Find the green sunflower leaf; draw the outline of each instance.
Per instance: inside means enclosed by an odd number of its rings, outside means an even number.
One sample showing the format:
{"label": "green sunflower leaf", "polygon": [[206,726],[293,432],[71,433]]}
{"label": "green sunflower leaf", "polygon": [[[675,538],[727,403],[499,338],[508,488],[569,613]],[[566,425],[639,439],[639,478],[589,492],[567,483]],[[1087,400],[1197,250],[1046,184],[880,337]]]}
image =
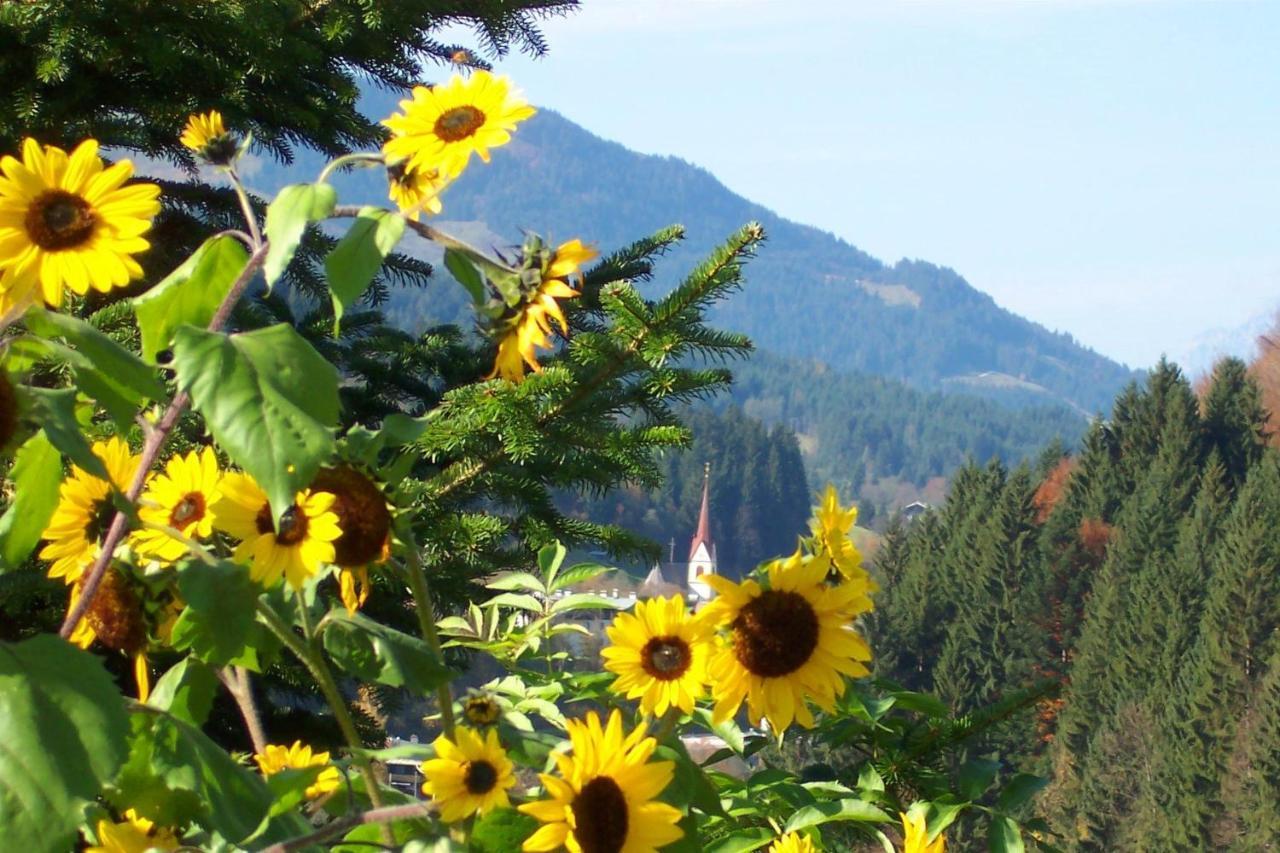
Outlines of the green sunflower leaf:
{"label": "green sunflower leaf", "polygon": [[816,803],[799,809],[788,820],[784,831],[791,832],[835,821],[888,822],[890,818],[883,810],[870,802],[853,798],[844,798]]}
{"label": "green sunflower leaf", "polygon": [[466,255],[454,249],[446,249],[443,260],[446,267],[472,298],[474,304],[478,306],[483,304],[486,300],[486,289],[483,275]]}
{"label": "green sunflower leaf", "polygon": [[155,287],[132,301],[141,333],[143,359],[155,364],[156,354],[169,347],[175,330],[185,324],[201,327],[207,326],[248,260],[248,254],[240,240],[224,235],[211,238]]}
{"label": "green sunflower leaf", "polygon": [[83,809],[115,775],[127,755],[128,721],[123,699],[98,658],[53,635],[40,635],[16,644],[0,643],[0,850],[61,851],[72,849]]}
{"label": "green sunflower leaf", "polygon": [[201,726],[208,717],[218,686],[218,680],[212,668],[194,657],[186,657],[172,667],[161,677],[148,699],[147,704],[169,712],[179,719],[196,726]]}
{"label": "green sunflower leaf", "polygon": [[46,337],[61,337],[88,361],[90,365],[124,393],[138,401],[166,399],[166,390],[155,369],[92,325],[71,315],[40,310],[28,312],[25,323],[33,332]]}
{"label": "green sunflower leaf", "polygon": [[24,400],[24,407],[44,432],[51,444],[75,464],[88,473],[105,480],[110,479],[104,464],[93,452],[91,446],[85,437],[76,415],[76,393],[74,389],[48,389],[22,386],[19,391]]}
{"label": "green sunflower leaf", "polygon": [[203,415],[215,440],[266,492],[276,519],[292,505],[297,492],[307,487],[334,450],[334,430],[339,412],[338,373],[287,323],[232,336],[183,326],[174,333],[174,363],[179,387],[190,393],[195,409]]}
{"label": "green sunflower leaf", "polygon": [[749,827],[737,830],[726,836],[708,844],[703,848],[705,853],[745,853],[756,850],[769,844],[776,840],[776,836],[770,827]]}
{"label": "green sunflower leaf", "polygon": [[308,224],[325,219],[333,212],[337,198],[335,189],[328,183],[297,184],[284,187],[267,209],[265,231],[270,246],[262,269],[269,289],[284,272],[297,250]]}
{"label": "green sunflower leaf", "polygon": [[338,335],[340,321],[344,311],[358,300],[373,280],[387,255],[391,253],[402,237],[405,229],[405,218],[397,213],[374,207],[363,207],[355,222],[326,258],[325,266],[334,307],[334,335]]}
{"label": "green sunflower leaf", "polygon": [[1001,815],[993,815],[988,830],[988,849],[994,853],[1022,853],[1025,849],[1024,841],[1018,824],[1008,817]]}
{"label": "green sunflower leaf", "polygon": [[179,825],[191,820],[239,845],[252,837],[258,842],[305,834],[309,827],[299,815],[283,815],[271,824],[266,824],[273,798],[265,780],[238,762],[196,727],[163,710],[151,709],[132,715],[132,734],[128,759],[108,796],[119,808],[134,807],[142,815],[165,825]]}
{"label": "green sunflower leaf", "polygon": [[175,623],[170,641],[177,650],[190,650],[195,657],[216,667],[233,662],[242,662],[253,633],[256,603],[260,592],[244,567],[225,561],[210,565],[200,561],[190,561],[179,567],[177,579],[179,591],[187,605]]}
{"label": "green sunflower leaf", "polygon": [[325,650],[343,670],[359,678],[422,693],[430,691],[454,677],[455,673],[443,664],[427,644],[421,639],[380,624],[360,614],[351,615],[342,609],[334,609],[326,618],[327,623],[323,636]]}
{"label": "green sunflower leaf", "polygon": [[62,458],[43,432],[37,432],[28,439],[16,453],[9,477],[14,483],[14,496],[8,508],[0,519],[0,569],[6,570],[19,567],[29,556],[39,541],[42,533],[57,506],[62,475]]}

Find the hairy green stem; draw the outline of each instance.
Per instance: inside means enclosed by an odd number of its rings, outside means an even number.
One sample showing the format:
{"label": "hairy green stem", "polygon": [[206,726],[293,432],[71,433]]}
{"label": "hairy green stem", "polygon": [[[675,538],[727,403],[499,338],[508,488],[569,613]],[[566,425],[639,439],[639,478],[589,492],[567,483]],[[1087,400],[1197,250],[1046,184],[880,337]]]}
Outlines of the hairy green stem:
{"label": "hairy green stem", "polygon": [[307,668],[316,681],[332,710],[341,731],[363,776],[371,804],[376,808],[382,807],[382,798],[371,762],[364,754],[364,746],[355,727],[347,704],[340,692],[326,661],[315,645],[315,637],[310,632],[310,618],[299,593],[299,610],[302,617],[305,639],[297,636],[293,631],[265,602],[259,601],[257,607],[258,617]]}
{"label": "hairy green stem", "polygon": [[351,154],[340,156],[327,164],[320,173],[316,183],[325,183],[332,174],[339,169],[350,166],[363,165],[373,165],[385,162],[385,158],[380,154],[368,152],[358,152]]}
{"label": "hairy green stem", "polygon": [[[434,605],[416,542],[408,541],[408,558],[406,570],[423,638],[431,648],[441,663],[444,664],[444,655],[435,622]],[[446,682],[435,688],[445,734],[452,739],[454,734],[455,724],[452,705],[453,699],[449,683]]]}

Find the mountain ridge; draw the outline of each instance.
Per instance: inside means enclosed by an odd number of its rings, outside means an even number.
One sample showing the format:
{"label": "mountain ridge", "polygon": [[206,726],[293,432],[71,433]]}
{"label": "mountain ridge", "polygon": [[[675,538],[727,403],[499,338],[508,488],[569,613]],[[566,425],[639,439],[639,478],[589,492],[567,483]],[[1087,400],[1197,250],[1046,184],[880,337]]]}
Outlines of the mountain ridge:
{"label": "mountain ridge", "polygon": [[[1022,403],[1056,401],[1086,413],[1104,412],[1117,391],[1141,375],[1077,343],[1069,334],[1051,331],[1005,309],[950,268],[908,258],[888,265],[828,231],[789,220],[727,188],[706,169],[669,155],[640,154],[596,136],[557,113],[545,109],[524,124],[490,164],[475,163],[444,196],[443,220],[472,220],[516,243],[523,228],[536,230],[553,241],[580,237],[607,252],[678,221],[685,224],[686,240],[671,252],[647,291],[656,294],[673,284],[672,271],[688,270],[727,235],[749,220],[761,221],[769,238],[750,266],[744,293],[713,308],[712,322],[749,335],[761,349],[789,357],[822,361],[837,370],[888,376],[928,390],[955,390]],[[388,314],[403,320],[426,312],[444,321],[456,320],[463,305],[437,287],[430,297],[408,291],[394,293]],[[343,197],[369,203],[385,203],[385,183],[379,169],[342,176]],[[365,109],[372,115],[388,115],[395,107],[392,93],[367,93]],[[254,184],[281,182],[282,170],[267,166]],[[1011,382],[983,382],[983,376],[1007,375]],[[303,153],[298,166],[320,159]]]}

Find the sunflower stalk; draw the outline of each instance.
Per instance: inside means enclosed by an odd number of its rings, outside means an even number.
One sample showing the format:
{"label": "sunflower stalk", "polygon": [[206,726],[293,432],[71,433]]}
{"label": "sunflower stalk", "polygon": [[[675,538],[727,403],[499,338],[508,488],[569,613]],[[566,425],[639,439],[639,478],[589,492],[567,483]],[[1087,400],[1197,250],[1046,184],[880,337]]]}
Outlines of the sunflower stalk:
{"label": "sunflower stalk", "polygon": [[316,183],[326,183],[329,177],[338,170],[350,167],[371,167],[385,162],[384,156],[380,154],[371,152],[357,152],[336,158],[328,163],[319,174]]}
{"label": "sunflower stalk", "polygon": [[[407,563],[404,567],[413,597],[423,639],[430,647],[442,664],[445,660],[442,646],[435,622],[434,605],[417,544],[410,537],[407,543]],[[445,682],[436,688],[436,695],[439,706],[445,735],[450,738],[454,737],[455,721],[453,710],[453,698],[449,683]]]}
{"label": "sunflower stalk", "polygon": [[[383,805],[381,794],[371,761],[363,752],[364,746],[355,727],[350,711],[323,656],[316,647],[316,639],[303,597],[298,595],[298,607],[304,635],[302,639],[260,598],[256,608],[259,619],[309,670],[334,714],[335,719],[361,772],[371,804],[377,809]],[[394,843],[393,839],[388,837],[388,843]]]}
{"label": "sunflower stalk", "polygon": [[265,752],[268,743],[253,696],[249,673],[243,666],[229,666],[218,670],[217,675],[220,681],[226,688],[236,703],[244,721],[255,752],[261,754]]}

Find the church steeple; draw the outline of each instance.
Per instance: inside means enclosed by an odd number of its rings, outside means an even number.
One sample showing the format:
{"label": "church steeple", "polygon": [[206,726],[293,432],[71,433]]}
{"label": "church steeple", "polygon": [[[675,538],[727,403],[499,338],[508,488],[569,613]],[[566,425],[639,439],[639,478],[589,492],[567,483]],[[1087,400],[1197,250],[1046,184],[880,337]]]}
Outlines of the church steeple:
{"label": "church steeple", "polygon": [[690,560],[694,559],[700,544],[705,544],[709,554],[713,546],[710,532],[709,505],[709,485],[710,463],[706,462],[704,469],[704,480],[698,525],[690,547]]}
{"label": "church steeple", "polygon": [[715,552],[710,530],[709,486],[710,463],[706,463],[704,470],[704,479],[702,499],[697,530],[691,542],[686,584],[689,591],[701,601],[708,601],[713,595],[713,591],[705,579],[705,575],[716,574]]}

